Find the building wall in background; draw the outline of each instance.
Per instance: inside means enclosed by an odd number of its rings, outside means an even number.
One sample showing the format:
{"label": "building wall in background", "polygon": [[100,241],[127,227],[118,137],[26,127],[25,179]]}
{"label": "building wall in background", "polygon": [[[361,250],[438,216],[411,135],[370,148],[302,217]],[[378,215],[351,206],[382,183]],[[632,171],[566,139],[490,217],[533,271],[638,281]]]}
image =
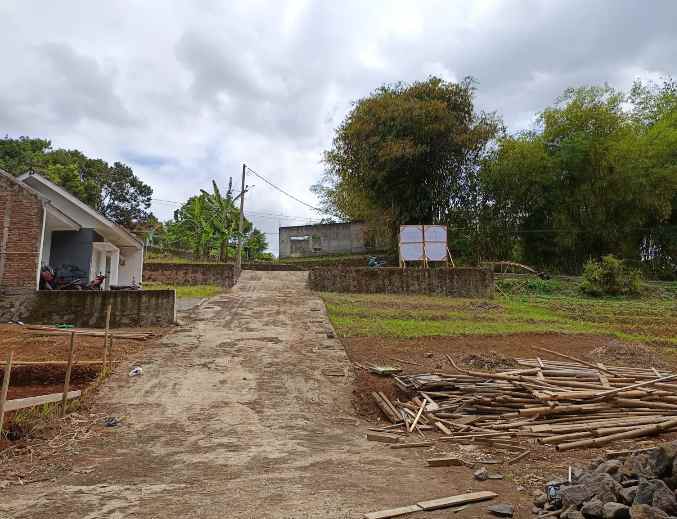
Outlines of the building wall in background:
{"label": "building wall in background", "polygon": [[376,248],[376,245],[370,237],[368,225],[362,222],[349,222],[347,223],[321,224],[301,226],[285,227],[279,227],[279,258],[292,257],[307,257],[337,254],[360,254]]}

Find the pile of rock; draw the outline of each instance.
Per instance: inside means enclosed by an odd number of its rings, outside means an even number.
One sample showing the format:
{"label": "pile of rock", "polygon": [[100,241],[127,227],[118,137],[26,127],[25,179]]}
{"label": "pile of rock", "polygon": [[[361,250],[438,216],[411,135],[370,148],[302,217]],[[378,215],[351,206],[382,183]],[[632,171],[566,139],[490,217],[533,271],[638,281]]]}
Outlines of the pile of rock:
{"label": "pile of rock", "polygon": [[557,515],[557,509],[561,519],[666,519],[670,517],[677,517],[677,442],[672,442],[649,450],[635,451],[620,459],[595,460],[588,469],[573,469],[571,483],[550,482],[546,489],[547,493],[538,493],[534,500],[534,513],[538,514]]}

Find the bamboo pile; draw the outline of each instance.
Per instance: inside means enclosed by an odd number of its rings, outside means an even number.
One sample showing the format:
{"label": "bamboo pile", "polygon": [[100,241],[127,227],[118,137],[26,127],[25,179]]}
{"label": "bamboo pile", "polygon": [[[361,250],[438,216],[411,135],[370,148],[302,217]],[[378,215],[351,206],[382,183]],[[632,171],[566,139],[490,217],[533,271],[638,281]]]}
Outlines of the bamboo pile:
{"label": "bamboo pile", "polygon": [[425,430],[436,430],[445,434],[437,440],[454,442],[477,441],[491,443],[498,447],[519,449],[520,442],[529,439],[554,446],[561,451],[578,448],[602,446],[617,440],[643,437],[677,429],[677,375],[670,372],[630,367],[616,367],[590,363],[554,352],[543,350],[565,359],[555,361],[538,358],[516,358],[519,368],[491,373],[461,369],[448,357],[457,374],[427,373],[393,376],[395,384],[403,393],[414,396],[408,401],[390,400],[382,393],[373,393],[372,397],[391,424],[382,430],[416,433],[425,438]]}

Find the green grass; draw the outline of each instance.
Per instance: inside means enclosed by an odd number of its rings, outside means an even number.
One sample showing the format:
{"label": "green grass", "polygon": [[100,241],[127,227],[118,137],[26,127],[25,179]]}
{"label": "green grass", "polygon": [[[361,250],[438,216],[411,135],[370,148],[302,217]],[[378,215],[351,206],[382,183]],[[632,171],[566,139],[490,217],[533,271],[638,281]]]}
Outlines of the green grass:
{"label": "green grass", "polygon": [[198,298],[211,297],[220,293],[223,292],[223,287],[216,285],[192,285],[188,286],[178,285],[171,285],[159,283],[144,283],[143,288],[146,290],[157,290],[172,289],[176,290],[176,294],[177,298]]}
{"label": "green grass", "polygon": [[576,295],[547,294],[498,297],[492,301],[428,296],[412,296],[377,294],[347,294],[323,293],[332,324],[341,336],[378,336],[402,338],[429,336],[489,335],[532,332],[581,333],[613,336],[623,340],[677,345],[677,302],[674,297],[661,293],[661,297],[630,299],[597,299]]}

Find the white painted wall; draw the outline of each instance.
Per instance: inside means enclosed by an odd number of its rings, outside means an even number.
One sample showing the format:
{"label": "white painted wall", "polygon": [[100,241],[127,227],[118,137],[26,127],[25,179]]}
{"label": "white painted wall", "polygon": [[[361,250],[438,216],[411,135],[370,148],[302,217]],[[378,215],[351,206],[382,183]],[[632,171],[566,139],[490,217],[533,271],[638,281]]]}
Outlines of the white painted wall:
{"label": "white painted wall", "polygon": [[141,284],[142,280],[143,262],[143,248],[139,249],[131,247],[120,247],[120,263],[118,273],[118,285],[124,285]]}

